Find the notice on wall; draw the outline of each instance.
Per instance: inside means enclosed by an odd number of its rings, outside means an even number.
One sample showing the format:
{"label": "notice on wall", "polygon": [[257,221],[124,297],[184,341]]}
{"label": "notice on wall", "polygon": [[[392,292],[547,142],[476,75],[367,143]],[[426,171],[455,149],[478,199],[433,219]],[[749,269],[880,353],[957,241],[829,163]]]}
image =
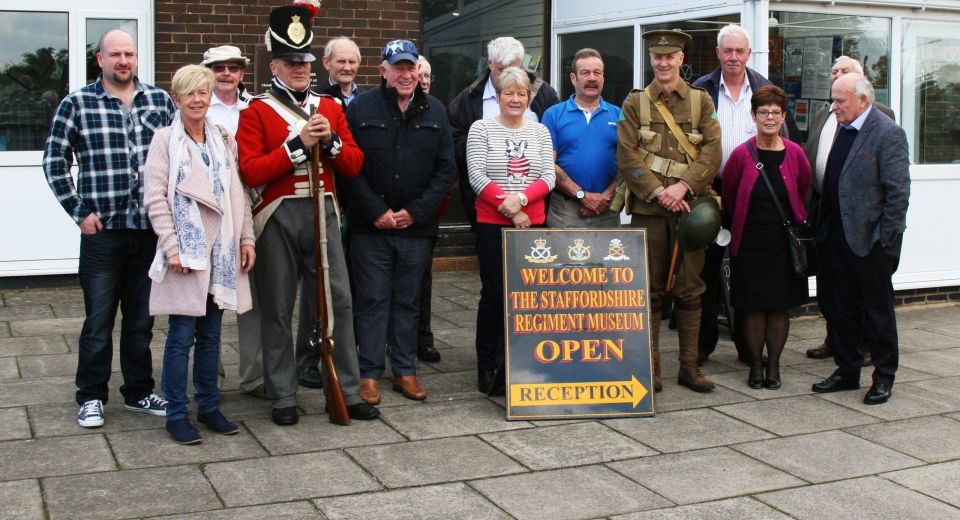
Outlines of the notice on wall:
{"label": "notice on wall", "polygon": [[506,229],[504,235],[507,420],[635,416],[654,414],[649,334],[648,277],[645,246],[645,229],[597,230],[528,230]]}
{"label": "notice on wall", "polygon": [[804,44],[803,38],[790,38],[785,41],[784,48],[784,60],[783,75],[785,79],[799,79],[802,75]]}
{"label": "notice on wall", "polygon": [[804,38],[803,43],[802,87],[801,98],[830,99],[831,95],[830,71],[832,66],[834,42],[834,37],[818,37]]}
{"label": "notice on wall", "polygon": [[809,100],[801,99],[796,99],[794,106],[794,119],[798,129],[806,132],[810,115],[809,108]]}

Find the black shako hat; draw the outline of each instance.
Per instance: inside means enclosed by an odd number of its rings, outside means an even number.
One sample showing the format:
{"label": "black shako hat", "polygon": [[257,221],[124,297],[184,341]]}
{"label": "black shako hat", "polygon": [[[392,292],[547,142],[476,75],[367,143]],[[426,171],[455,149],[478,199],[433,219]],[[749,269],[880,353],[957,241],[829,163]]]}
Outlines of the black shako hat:
{"label": "black shako hat", "polygon": [[311,10],[302,5],[290,5],[274,8],[270,14],[270,25],[266,33],[265,41],[267,48],[272,54],[272,58],[280,58],[292,62],[313,62],[316,58],[311,52],[310,46],[313,38]]}

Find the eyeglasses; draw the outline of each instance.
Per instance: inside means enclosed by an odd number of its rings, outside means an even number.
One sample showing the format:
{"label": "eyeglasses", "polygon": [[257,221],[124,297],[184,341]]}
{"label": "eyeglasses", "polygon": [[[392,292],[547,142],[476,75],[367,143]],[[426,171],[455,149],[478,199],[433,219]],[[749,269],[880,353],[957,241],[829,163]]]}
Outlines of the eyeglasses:
{"label": "eyeglasses", "polygon": [[211,69],[216,73],[221,73],[228,69],[230,73],[235,73],[241,70],[242,68],[241,66],[232,64],[230,65],[221,64],[211,65]]}
{"label": "eyeglasses", "polygon": [[436,77],[432,74],[419,74],[418,76],[419,80],[424,81],[422,80],[427,80],[432,82],[435,78]]}
{"label": "eyeglasses", "polygon": [[756,112],[757,117],[761,119],[765,119],[770,118],[775,119],[779,119],[784,116],[782,111],[770,111],[761,109]]}

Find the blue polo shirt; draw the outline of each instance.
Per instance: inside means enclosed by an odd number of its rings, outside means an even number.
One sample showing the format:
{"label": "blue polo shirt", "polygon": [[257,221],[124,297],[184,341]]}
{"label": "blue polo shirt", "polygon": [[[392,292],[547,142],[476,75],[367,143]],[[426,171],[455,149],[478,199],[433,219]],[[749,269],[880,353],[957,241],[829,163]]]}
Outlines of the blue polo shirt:
{"label": "blue polo shirt", "polygon": [[557,154],[556,162],[573,180],[587,192],[601,192],[608,187],[617,173],[617,124],[620,114],[620,108],[607,102],[601,98],[599,107],[594,110],[588,123],[585,115],[575,102],[573,94],[567,101],[554,105],[545,111],[541,122],[547,127],[553,140],[554,149]]}

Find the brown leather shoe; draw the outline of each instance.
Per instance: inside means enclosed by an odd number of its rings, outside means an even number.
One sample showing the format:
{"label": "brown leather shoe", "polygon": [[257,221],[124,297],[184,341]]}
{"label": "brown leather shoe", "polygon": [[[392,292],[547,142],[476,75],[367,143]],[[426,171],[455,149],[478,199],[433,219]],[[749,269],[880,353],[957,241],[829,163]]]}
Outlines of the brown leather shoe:
{"label": "brown leather shoe", "polygon": [[825,343],[823,343],[816,347],[808,349],[806,352],[806,356],[813,359],[823,359],[833,357],[832,349]]}
{"label": "brown leather shoe", "polygon": [[654,375],[653,380],[653,385],[655,393],[659,393],[662,389],[662,380],[661,376],[657,375]]}
{"label": "brown leather shoe", "polygon": [[678,375],[678,384],[687,387],[696,392],[710,392],[715,386],[713,382],[705,378],[701,373],[699,368],[695,360],[688,362],[682,362]]}
{"label": "brown leather shoe", "polygon": [[418,401],[424,400],[426,396],[426,390],[418,383],[415,374],[406,376],[391,378],[393,390],[402,393],[405,398]]}
{"label": "brown leather shoe", "polygon": [[370,378],[360,378],[360,390],[359,395],[367,404],[372,405],[379,404],[381,399],[378,380]]}

